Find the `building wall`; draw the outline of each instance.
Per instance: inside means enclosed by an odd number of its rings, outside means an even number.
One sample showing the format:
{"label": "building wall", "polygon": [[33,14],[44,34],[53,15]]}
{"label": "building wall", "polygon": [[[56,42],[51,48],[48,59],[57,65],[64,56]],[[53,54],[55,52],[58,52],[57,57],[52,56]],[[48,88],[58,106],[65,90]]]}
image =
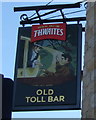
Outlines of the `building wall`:
{"label": "building wall", "polygon": [[96,118],[96,2],[90,2],[89,4],[88,2],[87,11],[87,18],[85,38],[85,55],[84,60],[85,58],[84,64],[83,81],[83,93],[82,110],[82,118]]}

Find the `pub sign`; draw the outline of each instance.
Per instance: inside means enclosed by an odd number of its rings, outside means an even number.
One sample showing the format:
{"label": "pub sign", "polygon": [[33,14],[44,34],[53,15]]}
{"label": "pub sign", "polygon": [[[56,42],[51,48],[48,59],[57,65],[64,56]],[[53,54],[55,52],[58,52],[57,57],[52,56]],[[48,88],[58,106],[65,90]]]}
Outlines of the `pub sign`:
{"label": "pub sign", "polygon": [[82,28],[81,24],[72,24],[68,25],[65,23],[61,23],[59,24],[52,24],[36,25],[32,25],[32,27],[20,27],[18,33],[17,55],[16,56],[15,75],[14,96],[13,101],[13,110],[16,111],[24,111],[28,110],[32,111],[39,110],[51,110],[80,109],[80,100],[81,102],[80,95],[80,84],[81,62],[81,40]]}

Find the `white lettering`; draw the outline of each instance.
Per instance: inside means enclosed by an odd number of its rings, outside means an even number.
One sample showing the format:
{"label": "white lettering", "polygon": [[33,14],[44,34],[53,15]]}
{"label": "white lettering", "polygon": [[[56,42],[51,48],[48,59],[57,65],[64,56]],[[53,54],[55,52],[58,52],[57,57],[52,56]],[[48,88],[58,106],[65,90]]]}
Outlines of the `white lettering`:
{"label": "white lettering", "polygon": [[59,35],[60,36],[64,35],[63,30],[64,29],[54,28],[47,28],[45,29],[35,30],[34,33],[34,37],[45,35]]}
{"label": "white lettering", "polygon": [[61,34],[60,35],[60,36],[65,35],[63,33],[63,29],[60,29]]}
{"label": "white lettering", "polygon": [[35,32],[34,35],[35,38],[37,34],[37,32],[38,30],[33,31]]}
{"label": "white lettering", "polygon": [[42,29],[40,30],[38,30],[38,36],[42,36]]}

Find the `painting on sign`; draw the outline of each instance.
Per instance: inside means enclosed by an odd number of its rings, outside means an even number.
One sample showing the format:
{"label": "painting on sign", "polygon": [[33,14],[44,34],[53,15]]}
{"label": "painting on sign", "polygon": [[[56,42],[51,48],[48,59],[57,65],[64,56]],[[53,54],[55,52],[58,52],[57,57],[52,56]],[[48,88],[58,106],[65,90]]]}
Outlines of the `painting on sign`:
{"label": "painting on sign", "polygon": [[67,25],[64,23],[62,24],[54,24],[38,25],[34,25],[31,27],[23,27],[19,28],[18,44],[17,51],[16,65],[15,72],[15,82],[14,95],[14,99],[13,110],[39,110],[66,109],[79,109],[80,107],[80,72],[81,68],[80,64],[81,54],[80,48],[81,44],[81,25]]}

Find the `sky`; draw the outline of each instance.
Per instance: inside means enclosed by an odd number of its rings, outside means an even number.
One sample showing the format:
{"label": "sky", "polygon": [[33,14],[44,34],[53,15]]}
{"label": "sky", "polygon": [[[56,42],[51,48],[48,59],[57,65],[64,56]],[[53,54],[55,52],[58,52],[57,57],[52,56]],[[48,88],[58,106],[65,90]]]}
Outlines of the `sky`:
{"label": "sky", "polygon": [[[19,6],[28,6],[33,5],[31,6],[38,5],[46,5],[51,0],[35,0],[35,2],[29,2],[29,0],[25,0],[25,2],[17,2],[20,1],[24,1],[22,0],[16,0],[14,3],[13,0],[4,0],[0,2],[0,12],[1,10],[0,19],[0,26],[3,26],[0,29],[1,29],[0,36],[1,40],[0,38],[0,74],[2,74],[6,77],[9,78],[14,79],[14,73],[15,59],[16,55],[17,41],[18,31],[18,27],[20,27],[20,23],[19,25],[20,20],[19,18],[22,13],[23,15],[23,12],[19,12],[15,13],[14,12],[13,8]],[[81,111],[79,110],[70,111],[66,111],[62,110],[63,111],[44,111],[38,112],[40,111],[34,112],[13,112],[12,115],[13,118],[32,118],[80,118],[81,116]],[[55,2],[57,2],[61,4],[67,2],[65,1],[70,2],[69,0],[55,0],[50,4],[58,4]],[[83,34],[83,53],[82,57],[83,59],[84,51],[84,32]],[[84,16],[83,15],[85,16],[85,11],[83,14],[83,12],[78,15]],[[74,0],[72,1],[76,2],[79,0]],[[83,27],[85,24],[86,23],[83,23]],[[27,12],[25,12],[29,14],[31,13]],[[65,12],[69,12],[68,10]],[[72,17],[72,15],[69,16]],[[78,16],[77,14],[76,16]]]}
{"label": "sky", "polygon": [[[50,2],[52,0],[34,0],[36,1],[32,0],[0,0],[3,2]],[[70,2],[71,1],[70,0],[54,0],[54,2]],[[73,2],[83,1],[85,0],[72,0],[71,2]]]}

